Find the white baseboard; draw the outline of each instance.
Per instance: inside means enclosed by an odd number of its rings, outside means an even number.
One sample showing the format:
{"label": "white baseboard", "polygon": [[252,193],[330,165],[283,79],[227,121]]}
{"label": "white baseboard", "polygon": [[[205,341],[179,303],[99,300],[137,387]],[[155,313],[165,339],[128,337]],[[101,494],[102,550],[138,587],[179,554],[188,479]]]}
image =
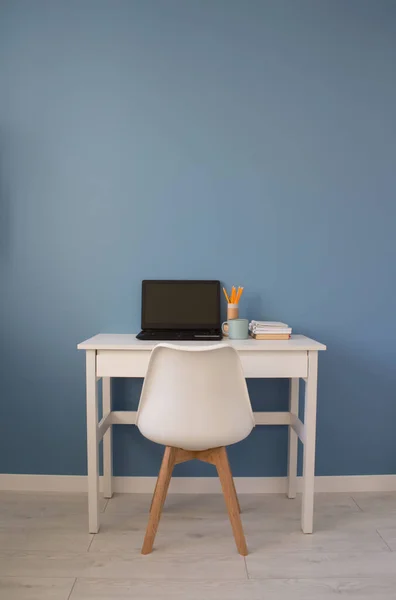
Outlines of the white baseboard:
{"label": "white baseboard", "polygon": [[[45,475],[12,474],[0,474],[0,490],[5,491],[63,492],[87,492],[86,476]],[[385,475],[331,476],[316,476],[315,481],[315,492],[342,492],[346,493],[372,491],[396,491],[396,475]],[[287,477],[234,477],[238,493],[286,493]],[[219,480],[215,477],[174,477],[171,482],[169,493],[221,493]],[[156,477],[113,477],[113,491],[120,493],[153,493]],[[298,488],[301,492],[301,478],[298,478]],[[102,488],[102,477],[99,482]]]}

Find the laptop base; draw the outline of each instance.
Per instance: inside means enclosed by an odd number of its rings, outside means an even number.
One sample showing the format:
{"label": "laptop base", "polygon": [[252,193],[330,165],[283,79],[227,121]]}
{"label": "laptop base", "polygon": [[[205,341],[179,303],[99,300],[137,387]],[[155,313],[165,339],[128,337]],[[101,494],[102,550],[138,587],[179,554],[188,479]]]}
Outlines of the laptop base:
{"label": "laptop base", "polygon": [[199,331],[191,330],[143,330],[136,336],[138,340],[153,341],[218,341],[222,339],[222,335],[221,331],[213,330],[206,331],[204,330]]}

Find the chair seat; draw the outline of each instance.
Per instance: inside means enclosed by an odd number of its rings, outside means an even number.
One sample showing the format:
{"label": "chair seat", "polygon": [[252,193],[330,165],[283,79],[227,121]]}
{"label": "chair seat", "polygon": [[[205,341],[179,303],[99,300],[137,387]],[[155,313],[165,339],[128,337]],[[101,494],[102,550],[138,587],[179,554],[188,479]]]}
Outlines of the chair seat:
{"label": "chair seat", "polygon": [[251,426],[243,428],[241,427],[232,431],[225,431],[221,436],[217,431],[209,432],[198,432],[194,433],[191,429],[183,431],[177,431],[171,435],[168,432],[160,433],[157,427],[153,427],[151,432],[149,424],[145,424],[142,428],[142,423],[140,423],[140,430],[146,438],[158,444],[179,448],[192,451],[201,451],[222,446],[228,446],[239,442],[246,438],[251,433]]}

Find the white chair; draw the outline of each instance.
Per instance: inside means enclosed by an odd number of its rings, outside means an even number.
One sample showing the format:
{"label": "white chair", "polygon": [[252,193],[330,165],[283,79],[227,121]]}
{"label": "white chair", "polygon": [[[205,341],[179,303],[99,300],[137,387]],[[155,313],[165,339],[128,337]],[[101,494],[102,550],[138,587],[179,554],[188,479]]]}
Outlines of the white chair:
{"label": "white chair", "polygon": [[240,517],[240,509],[228,460],[225,446],[239,442],[248,436],[254,427],[254,419],[243,371],[238,354],[232,347],[224,344],[203,347],[197,346],[180,346],[164,343],[156,346],[152,352],[140,400],[137,417],[137,425],[141,433],[147,438],[166,447],[152,502],[146,534],[142,549],[142,555],[151,552],[171,478],[174,465],[196,459],[216,465],[237,547],[240,555],[247,555],[247,548]]}

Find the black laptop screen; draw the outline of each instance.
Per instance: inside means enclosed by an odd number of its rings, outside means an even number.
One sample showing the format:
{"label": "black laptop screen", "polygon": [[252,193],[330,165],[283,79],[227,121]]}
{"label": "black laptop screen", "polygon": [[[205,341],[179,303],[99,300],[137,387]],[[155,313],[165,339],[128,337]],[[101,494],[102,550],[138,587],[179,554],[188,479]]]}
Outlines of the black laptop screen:
{"label": "black laptop screen", "polygon": [[184,281],[144,280],[142,284],[142,329],[220,329],[220,281]]}

